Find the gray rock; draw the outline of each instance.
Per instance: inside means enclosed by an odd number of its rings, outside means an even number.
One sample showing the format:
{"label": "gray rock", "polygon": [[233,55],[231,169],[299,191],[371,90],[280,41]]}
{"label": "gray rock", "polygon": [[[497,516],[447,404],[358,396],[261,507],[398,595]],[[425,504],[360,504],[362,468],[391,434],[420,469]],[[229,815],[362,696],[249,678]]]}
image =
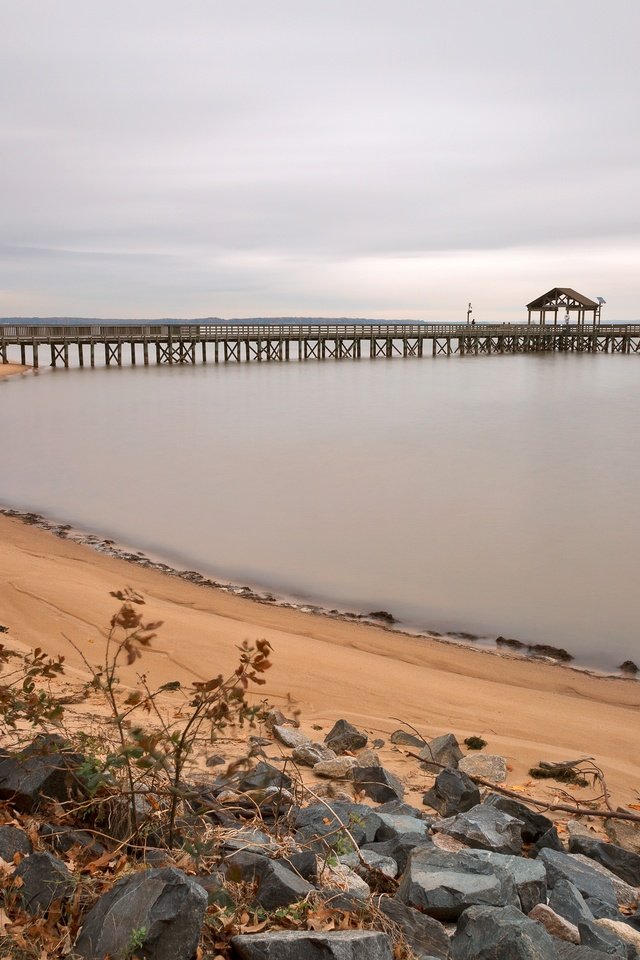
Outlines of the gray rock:
{"label": "gray rock", "polygon": [[64,863],[49,853],[35,853],[23,859],[14,872],[14,879],[22,880],[22,884],[17,891],[18,898],[27,912],[33,914],[46,912],[54,902],[70,897],[75,885],[72,875]]}
{"label": "gray rock", "polygon": [[535,843],[546,833],[554,827],[550,819],[531,809],[523,803],[496,793],[492,793],[483,800],[485,805],[492,806],[523,822],[522,835],[525,843]]}
{"label": "gray rock", "polygon": [[[603,918],[614,919],[621,919],[621,915],[617,907],[596,898],[586,898],[585,902],[588,909],[595,919],[599,919]],[[629,919],[625,916],[625,922]]]}
{"label": "gray rock", "polygon": [[203,888],[207,895],[208,905],[215,905],[224,909],[234,910],[236,905],[223,883],[223,877],[219,874],[212,874],[203,876],[197,876],[193,878],[196,883]]}
{"label": "gray rock", "polygon": [[413,908],[402,903],[397,899],[384,896],[379,899],[377,906],[384,914],[398,926],[407,942],[419,960],[426,960],[433,957],[443,960],[449,960],[451,954],[449,938],[443,926],[436,920],[421,913]]}
{"label": "gray rock", "polygon": [[411,817],[423,820],[429,824],[432,818],[428,816],[420,809],[398,800],[392,800],[382,804],[376,805],[375,810],[376,814],[384,813],[392,815]]}
{"label": "gray rock", "polygon": [[573,835],[569,842],[569,849],[571,853],[581,854],[597,862],[615,874],[628,884],[634,887],[640,887],[640,855],[624,849],[619,846],[583,836]]}
{"label": "gray rock", "polygon": [[430,772],[438,773],[444,768],[452,768],[457,769],[459,762],[464,756],[454,735],[450,733],[433,739],[424,746],[418,755],[423,762],[423,767]]}
{"label": "gray rock", "polygon": [[628,850],[640,855],[640,824],[631,821],[605,820],[604,827],[611,842]]}
{"label": "gray rock", "polygon": [[404,787],[401,781],[391,772],[380,766],[358,766],[353,769],[353,778],[355,789],[359,791],[363,791],[366,796],[378,803],[382,803],[394,800],[401,800],[404,795]]}
{"label": "gray rock", "polygon": [[106,848],[96,840],[94,836],[87,831],[62,827],[54,824],[44,823],[40,829],[40,837],[50,842],[57,852],[65,853],[74,847],[80,847],[89,856],[98,857],[106,852]]}
{"label": "gray rock", "polygon": [[576,926],[581,922],[590,922],[594,919],[587,904],[576,886],[566,879],[557,879],[549,896],[549,906],[557,913]]}
{"label": "gray rock", "polygon": [[526,859],[522,857],[505,855],[482,850],[470,852],[474,856],[478,857],[489,863],[498,865],[505,869],[514,879],[523,912],[528,915],[535,905],[541,903],[546,903],[547,891],[547,884],[546,871],[544,865],[535,860]]}
{"label": "gray rock", "polygon": [[507,765],[506,758],[496,755],[478,753],[464,756],[459,762],[458,769],[470,776],[474,776],[497,783],[503,783],[507,778]]}
{"label": "gray rock", "polygon": [[346,755],[327,760],[322,760],[316,763],[313,768],[313,772],[317,775],[331,779],[347,779],[351,780],[353,776],[353,772],[357,762],[355,758],[351,756]]}
{"label": "gray rock", "polygon": [[557,960],[603,960],[602,953],[584,945],[579,946],[560,940],[556,940],[555,945]]}
{"label": "gray rock", "polygon": [[358,853],[354,852],[350,853],[339,858],[340,863],[348,867],[366,880],[368,871],[361,865],[360,856],[371,867],[391,878],[397,877],[398,873],[398,866],[394,859],[390,857],[384,857],[372,850],[362,849]]}
{"label": "gray rock", "polygon": [[334,847],[339,837],[344,837],[343,824],[347,827],[358,845],[373,841],[380,826],[381,821],[372,808],[362,804],[335,802],[329,805],[317,803],[298,810],[294,824],[297,838],[299,842],[316,850],[325,851]]}
{"label": "gray rock", "polygon": [[312,767],[320,761],[336,759],[336,752],[321,744],[311,742],[302,745],[293,750],[292,758],[296,763],[303,766]]}
{"label": "gray rock", "polygon": [[490,850],[494,852],[519,855],[522,849],[522,822],[493,807],[479,804],[468,811],[434,825],[434,829],[452,836],[473,848]]}
{"label": "gray rock", "polygon": [[361,852],[368,850],[376,853],[381,856],[392,858],[398,866],[398,873],[403,872],[406,867],[411,851],[422,846],[434,846],[429,840],[425,840],[424,836],[415,834],[404,834],[393,839],[379,842],[368,843],[361,848]]}
{"label": "gray rock", "polygon": [[557,960],[554,941],[541,924],[524,916],[520,911],[511,906],[499,907],[471,906],[461,917],[451,944],[452,960]]}
{"label": "gray rock", "polygon": [[40,804],[49,800],[64,801],[68,799],[70,790],[74,782],[73,771],[83,760],[79,755],[53,752],[40,754],[29,749],[21,754],[8,756],[0,759],[0,800],[10,800],[15,809],[28,812],[37,809]]}
{"label": "gray rock", "polygon": [[410,733],[403,729],[399,729],[392,733],[389,739],[392,744],[406,746],[421,749],[426,745],[426,741],[419,737]]}
{"label": "gray rock", "polygon": [[609,932],[597,926],[595,922],[579,923],[578,926],[582,945],[590,947],[600,953],[622,958],[622,960],[627,960],[627,947],[620,939]]}
{"label": "gray rock", "polygon": [[[565,852],[565,848],[560,838],[556,827],[554,826],[543,834],[535,843],[531,850],[530,855],[536,857],[542,849],[547,848],[561,852]],[[524,839],[524,830],[523,837]]]}
{"label": "gray rock", "polygon": [[270,787],[289,789],[292,785],[292,780],[288,775],[268,763],[261,761],[254,769],[243,775],[235,782],[229,781],[229,785],[241,792],[246,792],[257,789],[266,789]]}
{"label": "gray rock", "polygon": [[311,743],[311,739],[295,727],[277,724],[272,727],[272,731],[275,737],[286,747],[294,749]]}
{"label": "gray rock", "polygon": [[551,936],[576,944],[580,944],[580,936],[578,928],[573,924],[553,911],[546,903],[538,903],[534,907],[528,914],[530,918],[541,923]]}
{"label": "gray rock", "polygon": [[0,858],[11,864],[16,853],[26,856],[32,853],[33,849],[31,841],[24,831],[12,825],[2,825],[0,828]]}
{"label": "gray rock", "polygon": [[209,767],[224,765],[226,761],[224,756],[220,754],[212,754],[207,758],[206,762],[206,766]]}
{"label": "gray rock", "polygon": [[380,821],[380,825],[375,835],[375,841],[384,841],[408,835],[413,837],[417,835],[426,840],[429,832],[429,824],[423,820],[408,816],[404,816],[381,813],[377,807],[376,814]]}
{"label": "gray rock", "polygon": [[438,774],[432,788],[424,794],[423,799],[424,804],[433,808],[443,817],[449,817],[466,811],[480,803],[480,790],[465,773],[452,769],[445,769]]}
{"label": "gray rock", "polygon": [[140,948],[146,960],[190,960],[196,951],[207,906],[207,893],[198,883],[175,868],[151,869],[117,881],[110,891],[101,897],[87,915],[76,943],[75,953],[84,960],[102,960],[107,955],[117,958],[127,955],[131,948],[132,938],[144,931],[143,943]]}
{"label": "gray rock", "polygon": [[307,880],[303,879],[279,861],[268,861],[261,874],[256,897],[257,902],[266,910],[271,911],[297,902],[303,899],[316,889]]}
{"label": "gray rock", "polygon": [[228,855],[221,865],[221,869],[225,877],[233,883],[251,883],[260,878],[270,862],[270,858],[251,850],[239,850]]}
{"label": "gray rock", "polygon": [[513,876],[500,865],[488,862],[470,853],[449,853],[429,845],[412,850],[397,892],[397,899],[439,920],[455,920],[469,907],[476,905],[504,906],[509,905],[519,908],[520,903]]}
{"label": "gray rock", "polygon": [[331,730],[325,737],[324,741],[327,746],[339,754],[349,751],[361,749],[367,745],[368,737],[347,721],[343,719],[336,722]]}
{"label": "gray rock", "polygon": [[223,844],[224,850],[241,850],[252,851],[258,853],[267,854],[275,851],[277,846],[268,834],[256,828],[248,827],[243,827],[236,830],[233,835],[227,835],[224,839]]}
{"label": "gray rock", "polygon": [[282,863],[299,876],[313,884],[317,883],[318,873],[318,862],[316,854],[311,851],[302,851],[298,853],[294,853],[282,858]]}
{"label": "gray rock", "polygon": [[593,897],[615,905],[617,901],[613,885],[609,879],[601,875],[598,871],[581,863],[569,854],[545,848],[539,853],[538,860],[544,863],[547,873],[548,886],[553,889],[561,879],[571,881],[583,896]]}
{"label": "gray rock", "polygon": [[231,941],[235,954],[242,960],[321,960],[393,960],[392,940],[385,934],[374,931],[355,930],[323,933],[307,931],[280,931],[234,936]]}
{"label": "gray rock", "polygon": [[605,919],[596,921],[597,926],[602,928],[624,942],[631,945],[636,952],[640,955],[640,932],[635,930],[627,924],[619,920]]}
{"label": "gray rock", "polygon": [[604,877],[610,880],[615,892],[617,903],[622,906],[630,907],[635,905],[638,900],[638,889],[627,883],[614,873],[597,861],[591,859],[581,854],[574,853],[569,855],[576,861],[582,864],[587,868],[595,870]]}

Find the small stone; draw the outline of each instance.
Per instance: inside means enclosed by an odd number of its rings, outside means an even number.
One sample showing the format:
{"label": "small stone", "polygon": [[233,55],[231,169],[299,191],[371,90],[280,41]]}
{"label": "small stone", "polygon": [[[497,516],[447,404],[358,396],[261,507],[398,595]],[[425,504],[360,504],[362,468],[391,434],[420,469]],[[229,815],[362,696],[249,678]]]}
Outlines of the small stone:
{"label": "small stone", "polygon": [[395,878],[398,874],[398,868],[397,864],[393,858],[381,856],[374,851],[368,850],[361,850],[357,853],[354,851],[339,858],[339,862],[353,870],[366,880],[367,876],[367,871],[362,865],[360,857],[367,863],[369,867],[374,868],[390,878]]}
{"label": "small stone", "polygon": [[311,739],[299,730],[290,726],[275,724],[272,728],[273,735],[286,747],[294,749],[311,743]]}
{"label": "small stone", "polygon": [[480,793],[478,788],[468,776],[459,770],[445,769],[438,774],[432,788],[423,795],[423,803],[433,808],[443,817],[448,817],[468,810],[480,803]]}
{"label": "small stone", "polygon": [[464,756],[454,735],[450,733],[438,737],[430,741],[424,746],[419,755],[425,769],[433,773],[438,773],[443,769],[448,767],[457,769],[459,762]]}
{"label": "small stone", "polygon": [[358,754],[358,765],[362,767],[375,767],[380,766],[380,760],[377,752],[373,749],[366,749]]}
{"label": "small stone", "polygon": [[494,782],[499,783],[506,781],[507,777],[507,764],[505,758],[500,756],[487,754],[471,754],[464,757],[459,761],[458,769],[469,776],[474,776]]}
{"label": "small stone", "polygon": [[226,761],[224,756],[217,754],[213,754],[207,758],[206,762],[206,766],[209,767],[224,765]]}
{"label": "small stone", "polygon": [[12,825],[9,824],[0,826],[0,858],[10,864],[13,860],[14,854],[18,853],[23,856],[27,856],[32,853],[33,849],[32,843],[26,833],[22,830]]}
{"label": "small stone", "polygon": [[376,814],[380,821],[380,825],[375,835],[375,841],[384,841],[398,837],[409,836],[419,836],[426,840],[428,836],[429,828],[429,823],[425,820],[409,816],[397,814],[388,814],[380,812],[380,808],[376,808]]}
{"label": "small stone", "polygon": [[394,800],[401,800],[404,794],[404,787],[401,781],[393,774],[384,768],[379,766],[363,767],[358,760],[358,766],[354,768],[352,775],[356,791],[363,791],[366,796],[378,803],[388,802]]}
{"label": "small stone", "polygon": [[16,869],[13,877],[23,882],[17,891],[17,895],[25,910],[31,914],[45,913],[55,901],[66,899],[73,893],[74,881],[71,873],[63,862],[49,853],[35,853],[23,859]]}
{"label": "small stone", "polygon": [[372,892],[364,879],[343,863],[339,862],[334,864],[327,863],[321,876],[322,888],[333,890],[337,888],[362,901],[366,901]]}
{"label": "small stone", "polygon": [[547,904],[539,903],[529,912],[528,916],[542,924],[550,935],[568,942],[576,944],[580,944],[580,935],[577,926],[576,926],[557,914]]}
{"label": "small stone", "polygon": [[288,906],[305,898],[315,889],[310,883],[299,876],[279,861],[268,861],[261,874],[259,886],[256,895],[256,900],[265,910],[269,911]]}
{"label": "small stone", "polygon": [[339,754],[349,751],[357,750],[366,747],[369,738],[346,720],[342,719],[336,722],[331,730],[325,737],[325,744]]}
{"label": "small stone", "polygon": [[322,760],[315,764],[312,771],[318,776],[334,779],[353,779],[353,771],[357,763],[356,758],[347,755],[328,760]]}
{"label": "small stone", "polygon": [[294,749],[292,759],[298,764],[303,766],[312,767],[318,762],[335,759],[336,755],[335,751],[321,744],[309,742]]}
{"label": "small stone", "polygon": [[289,789],[292,785],[292,781],[290,777],[277,768],[268,763],[261,761],[250,771],[242,775],[235,783],[231,782],[229,785],[241,792],[272,787]]}
{"label": "small stone", "polygon": [[399,729],[392,733],[389,739],[392,744],[413,747],[421,750],[426,744],[425,740],[417,736],[410,733],[403,729]]}

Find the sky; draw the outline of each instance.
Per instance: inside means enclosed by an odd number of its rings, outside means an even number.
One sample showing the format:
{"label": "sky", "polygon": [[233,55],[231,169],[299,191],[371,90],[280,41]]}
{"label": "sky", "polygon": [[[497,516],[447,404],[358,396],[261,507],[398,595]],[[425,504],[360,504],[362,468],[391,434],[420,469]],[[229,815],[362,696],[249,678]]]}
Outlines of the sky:
{"label": "sky", "polygon": [[524,319],[526,303],[554,286],[569,286],[607,301],[602,320],[640,320],[640,93],[639,0],[265,0],[0,0],[0,316],[165,317],[340,316],[437,320],[465,319],[469,300],[478,322]]}

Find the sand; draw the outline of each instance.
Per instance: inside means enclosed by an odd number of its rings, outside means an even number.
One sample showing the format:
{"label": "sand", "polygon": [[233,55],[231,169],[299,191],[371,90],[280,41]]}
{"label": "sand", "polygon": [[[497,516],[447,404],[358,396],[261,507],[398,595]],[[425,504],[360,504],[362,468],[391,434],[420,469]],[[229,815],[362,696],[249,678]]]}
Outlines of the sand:
{"label": "sand", "polygon": [[[586,755],[595,757],[605,771],[615,803],[637,803],[640,779],[637,744],[639,729],[640,683],[632,679],[599,677],[564,667],[397,634],[374,627],[263,604],[197,585],[102,554],[11,518],[0,516],[0,623],[10,628],[2,640],[17,646],[41,646],[50,653],[64,653],[71,669],[82,671],[82,661],[67,641],[78,643],[92,662],[100,657],[106,625],[116,606],[109,592],[129,585],[146,597],[148,618],[165,622],[151,652],[142,663],[153,681],[205,679],[234,666],[237,645],[245,639],[267,638],[273,647],[273,665],[261,694],[286,712],[299,708],[303,730],[321,738],[337,718],[344,717],[384,740],[402,719],[414,725],[426,738],[453,730],[459,738],[480,733],[489,743],[487,751],[505,756],[511,768],[508,783],[518,787],[528,781],[527,769],[540,760],[563,760]],[[416,790],[423,786],[417,765],[387,743],[383,751],[384,762],[409,778]],[[578,796],[591,796],[590,791],[572,790]],[[544,785],[549,797],[559,788]]]}
{"label": "sand", "polygon": [[0,379],[2,379],[14,375],[28,372],[32,369],[30,366],[13,363],[4,363],[0,362]]}

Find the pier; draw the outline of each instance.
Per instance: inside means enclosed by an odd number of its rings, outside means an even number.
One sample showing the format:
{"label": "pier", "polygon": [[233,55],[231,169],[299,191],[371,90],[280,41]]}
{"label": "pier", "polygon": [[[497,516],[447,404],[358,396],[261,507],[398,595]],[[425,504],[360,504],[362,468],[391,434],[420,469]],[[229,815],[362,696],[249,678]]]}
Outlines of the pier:
{"label": "pier", "polygon": [[640,354],[640,324],[561,324],[367,323],[310,323],[230,323],[109,325],[73,326],[28,324],[0,324],[0,362],[12,360],[34,366],[103,366],[307,361],[376,359],[397,357],[454,356],[552,352]]}

